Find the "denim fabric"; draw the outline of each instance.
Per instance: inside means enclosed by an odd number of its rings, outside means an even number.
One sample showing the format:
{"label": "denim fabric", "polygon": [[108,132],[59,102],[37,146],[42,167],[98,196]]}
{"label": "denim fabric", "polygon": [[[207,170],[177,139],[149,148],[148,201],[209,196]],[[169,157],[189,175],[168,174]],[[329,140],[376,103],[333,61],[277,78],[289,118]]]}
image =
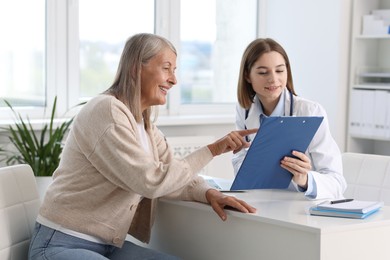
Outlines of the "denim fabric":
{"label": "denim fabric", "polygon": [[125,242],[122,248],[118,248],[114,246],[96,243],[66,234],[47,227],[36,222],[31,240],[28,260],[39,260],[46,259],[71,260],[104,259],[145,259],[178,260],[179,258],[169,255],[136,245],[128,241]]}

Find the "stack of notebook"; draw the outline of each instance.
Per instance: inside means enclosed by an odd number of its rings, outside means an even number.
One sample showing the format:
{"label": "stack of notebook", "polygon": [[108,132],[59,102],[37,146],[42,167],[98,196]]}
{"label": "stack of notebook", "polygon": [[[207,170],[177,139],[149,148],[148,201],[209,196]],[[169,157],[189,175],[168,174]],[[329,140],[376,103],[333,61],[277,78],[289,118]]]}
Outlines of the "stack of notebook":
{"label": "stack of notebook", "polygon": [[321,203],[317,205],[310,208],[310,215],[328,216],[335,217],[354,218],[363,219],[372,214],[378,211],[385,203],[378,201],[372,201],[350,200],[346,200],[346,202],[341,202],[337,203],[330,201]]}

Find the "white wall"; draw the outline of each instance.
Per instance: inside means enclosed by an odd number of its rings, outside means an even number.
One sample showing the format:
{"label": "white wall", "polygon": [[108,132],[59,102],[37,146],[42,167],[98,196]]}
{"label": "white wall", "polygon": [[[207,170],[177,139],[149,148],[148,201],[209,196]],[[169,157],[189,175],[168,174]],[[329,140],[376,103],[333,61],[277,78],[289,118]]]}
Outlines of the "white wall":
{"label": "white wall", "polygon": [[[166,126],[159,126],[160,130],[168,137],[175,136],[213,136],[215,140],[219,139],[231,131],[235,129],[234,121],[232,118],[231,123],[215,124],[198,125]],[[208,166],[209,175],[216,177],[223,178],[233,178],[233,168],[231,163],[231,159],[232,153],[227,153],[214,158]]]}
{"label": "white wall", "polygon": [[268,0],[266,6],[268,15],[265,27],[265,37],[270,37],[275,39],[283,45],[289,56],[293,72],[294,85],[298,95],[314,100],[323,105],[328,114],[331,131],[341,150],[345,151],[346,139],[347,117],[348,71],[349,57],[349,45],[351,17],[351,0]]}

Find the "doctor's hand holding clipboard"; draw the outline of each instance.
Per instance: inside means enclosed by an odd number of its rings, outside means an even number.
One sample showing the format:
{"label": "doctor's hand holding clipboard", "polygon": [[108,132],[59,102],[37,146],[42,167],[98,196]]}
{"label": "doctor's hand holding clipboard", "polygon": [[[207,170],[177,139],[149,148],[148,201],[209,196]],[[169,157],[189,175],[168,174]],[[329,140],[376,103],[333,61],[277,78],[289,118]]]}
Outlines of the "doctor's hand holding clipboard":
{"label": "doctor's hand holding clipboard", "polygon": [[281,167],[288,171],[293,175],[292,180],[301,187],[305,189],[307,189],[307,174],[312,168],[310,158],[303,153],[298,151],[292,151],[292,155],[293,155],[297,158],[286,156],[281,160]]}

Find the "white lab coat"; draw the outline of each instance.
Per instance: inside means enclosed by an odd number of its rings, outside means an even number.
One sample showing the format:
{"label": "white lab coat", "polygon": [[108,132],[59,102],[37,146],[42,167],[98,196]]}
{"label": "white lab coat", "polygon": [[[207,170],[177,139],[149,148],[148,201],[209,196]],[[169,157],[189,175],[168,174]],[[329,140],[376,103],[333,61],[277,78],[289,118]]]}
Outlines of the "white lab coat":
{"label": "white lab coat", "polygon": [[[312,164],[312,170],[309,172],[314,180],[311,184],[309,181],[308,185],[315,185],[315,187],[308,187],[308,189],[314,188],[316,191],[316,197],[313,199],[324,199],[343,198],[343,194],[346,188],[346,182],[343,174],[341,154],[338,146],[332,136],[329,129],[328,120],[326,112],[320,104],[303,98],[298,96],[294,96],[293,109],[293,116],[324,116],[323,121],[308,147],[306,154],[310,159]],[[247,119],[245,119],[245,110],[238,104],[236,110],[236,127],[238,130],[247,128],[248,129],[260,127],[259,117],[261,112],[261,105],[257,96],[249,111]],[[238,153],[233,155],[232,161],[235,175],[236,175],[246,154],[246,150],[244,149]],[[286,88],[283,93],[285,102],[284,105],[284,115],[290,115],[290,95]],[[289,188],[294,188],[298,191],[297,185],[292,182]],[[249,136],[250,140],[254,139],[255,133]]]}

